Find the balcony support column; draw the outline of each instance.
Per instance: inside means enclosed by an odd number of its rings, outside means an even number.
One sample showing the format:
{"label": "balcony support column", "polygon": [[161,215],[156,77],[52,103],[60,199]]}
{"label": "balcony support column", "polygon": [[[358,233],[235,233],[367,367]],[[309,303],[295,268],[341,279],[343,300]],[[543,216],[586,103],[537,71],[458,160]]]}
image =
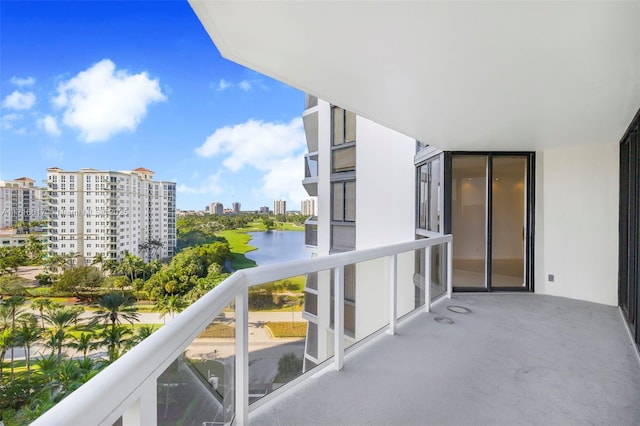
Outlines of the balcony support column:
{"label": "balcony support column", "polygon": [[425,300],[424,307],[426,313],[430,312],[431,298],[431,246],[426,246],[425,251],[424,266],[425,264],[424,273],[425,296]]}
{"label": "balcony support column", "polygon": [[335,268],[334,269],[334,350],[334,362],[335,370],[338,371],[342,370],[344,363],[344,266],[340,266]]}
{"label": "balcony support column", "polygon": [[236,346],[235,375],[235,405],[236,411],[235,424],[243,426],[248,424],[249,388],[249,384],[248,357],[249,353],[248,346],[248,289],[244,287],[235,299],[236,321]]}
{"label": "balcony support column", "polygon": [[397,254],[388,257],[389,265],[389,298],[390,302],[389,309],[389,334],[394,335],[396,334],[397,320]]}
{"label": "balcony support column", "polygon": [[452,263],[453,255],[452,244],[452,240],[447,243],[447,296],[450,300],[452,297]]}
{"label": "balcony support column", "polygon": [[153,425],[157,424],[157,383],[155,379],[149,379],[144,383],[142,393],[138,399],[122,414],[122,422],[123,426],[134,426]]}

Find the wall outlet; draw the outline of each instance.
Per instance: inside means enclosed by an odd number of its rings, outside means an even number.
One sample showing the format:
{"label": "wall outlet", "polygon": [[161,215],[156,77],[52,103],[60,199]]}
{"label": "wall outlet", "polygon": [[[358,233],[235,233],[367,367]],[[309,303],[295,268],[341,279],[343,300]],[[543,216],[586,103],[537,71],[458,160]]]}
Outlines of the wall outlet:
{"label": "wall outlet", "polygon": [[555,278],[554,274],[549,274],[548,277],[548,281],[550,282],[554,282]]}

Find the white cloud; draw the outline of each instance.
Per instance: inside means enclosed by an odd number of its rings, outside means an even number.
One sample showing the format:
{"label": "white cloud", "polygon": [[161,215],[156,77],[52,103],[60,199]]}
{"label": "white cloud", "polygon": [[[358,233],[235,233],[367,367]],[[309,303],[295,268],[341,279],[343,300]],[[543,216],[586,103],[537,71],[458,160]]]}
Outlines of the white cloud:
{"label": "white cloud", "polygon": [[259,194],[269,199],[286,199],[290,209],[296,209],[302,200],[309,198],[301,183],[304,176],[303,170],[304,158],[303,154],[296,157],[289,157],[281,159],[276,166],[263,176],[262,181],[263,185]]}
{"label": "white cloud", "polygon": [[251,90],[252,87],[250,82],[246,80],[244,80],[237,84],[243,91],[247,91]]}
{"label": "white cloud", "polygon": [[222,194],[226,190],[223,186],[220,181],[221,176],[221,172],[217,173],[209,176],[201,182],[196,186],[188,186],[184,184],[179,184],[176,189],[178,193],[193,194],[205,194],[218,195]]}
{"label": "white cloud", "polygon": [[28,110],[34,105],[36,101],[36,97],[34,93],[30,92],[24,93],[16,90],[10,94],[6,96],[3,102],[3,106],[7,108],[18,110]]}
{"label": "white cloud", "polygon": [[217,86],[216,90],[219,91],[223,91],[229,88],[232,84],[229,82],[223,79],[220,79]]}
{"label": "white cloud", "polygon": [[39,126],[47,133],[53,136],[60,136],[61,132],[58,127],[56,118],[50,115],[47,115],[42,118],[38,120]]}
{"label": "white cloud", "polygon": [[246,165],[251,166],[259,170],[270,170],[279,161],[303,151],[305,147],[305,138],[302,119],[298,117],[287,123],[277,123],[258,121],[252,119],[244,123],[233,126],[226,126],[218,129],[206,139],[205,143],[194,151],[200,156],[209,158],[219,155],[226,155],[223,165],[232,171],[237,171]]}
{"label": "white cloud", "polygon": [[10,113],[2,116],[0,120],[0,128],[4,130],[8,130],[13,128],[14,127],[14,123],[19,120],[23,117],[21,114],[15,113]]}
{"label": "white cloud", "polygon": [[301,184],[303,177],[303,156],[306,146],[302,119],[298,117],[287,123],[275,123],[252,120],[233,126],[226,126],[218,129],[210,136],[206,140],[204,144],[194,151],[200,156],[210,158],[218,156],[224,157],[223,164],[226,168],[232,171],[238,171],[247,166],[263,172],[262,178],[252,192],[257,195],[271,199],[285,198],[294,205],[307,197]]}
{"label": "white cloud", "polygon": [[158,79],[151,79],[146,72],[131,75],[125,70],[116,70],[116,65],[110,60],[106,59],[101,61],[67,81],[60,83],[57,89],[58,94],[53,100],[55,105],[64,108],[63,123],[70,127],[80,129],[80,139],[86,142],[93,142],[106,140],[115,134],[126,130],[133,132],[147,113],[147,108],[151,103],[164,101],[168,98],[161,91]]}
{"label": "white cloud", "polygon": [[22,87],[27,86],[31,86],[36,83],[34,82],[36,81],[34,77],[19,78],[14,76],[10,80],[11,83],[17,86]]}

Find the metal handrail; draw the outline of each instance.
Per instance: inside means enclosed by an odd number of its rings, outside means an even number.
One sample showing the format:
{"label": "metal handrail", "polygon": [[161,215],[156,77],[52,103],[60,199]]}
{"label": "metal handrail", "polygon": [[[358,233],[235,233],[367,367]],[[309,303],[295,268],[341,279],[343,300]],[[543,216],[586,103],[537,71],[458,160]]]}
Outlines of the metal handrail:
{"label": "metal handrail", "polygon": [[[300,275],[326,270],[333,270],[335,277],[336,293],[334,315],[335,326],[334,361],[336,369],[341,369],[344,361],[343,313],[344,279],[344,265],[388,257],[390,264],[390,310],[389,327],[391,334],[395,333],[397,314],[396,300],[397,294],[397,254],[425,248],[425,266],[429,268],[430,247],[447,243],[448,281],[448,294],[451,295],[451,278],[452,238],[450,234],[380,247],[353,251],[309,259],[257,267],[237,271],[161,328],[113,363],[33,422],[33,425],[111,425],[121,417],[124,425],[156,424],[156,380],[175,359],[179,357],[191,343],[231,302],[235,300],[236,318],[236,424],[246,424],[248,419],[248,287]],[[425,300],[430,301],[429,285],[426,285]],[[430,303],[425,303],[425,309],[429,311]]]}

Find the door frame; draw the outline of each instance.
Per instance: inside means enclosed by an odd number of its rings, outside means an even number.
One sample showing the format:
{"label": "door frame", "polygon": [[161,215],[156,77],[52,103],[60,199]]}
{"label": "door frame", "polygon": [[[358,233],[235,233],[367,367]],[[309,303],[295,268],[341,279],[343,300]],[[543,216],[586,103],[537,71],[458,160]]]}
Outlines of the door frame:
{"label": "door frame", "polygon": [[[444,234],[450,234],[452,230],[452,164],[454,156],[487,156],[486,216],[485,220],[486,234],[485,279],[486,287],[455,287],[453,291],[476,292],[509,291],[515,291],[534,292],[534,286],[535,216],[535,152],[507,151],[445,151],[444,156]],[[501,287],[493,288],[491,284],[492,260],[492,209],[493,185],[488,184],[493,181],[493,157],[516,156],[526,158],[526,178],[527,182],[525,194],[526,198],[525,219],[526,228],[525,237],[525,285],[521,287]]]}
{"label": "door frame", "polygon": [[636,345],[640,348],[640,190],[640,111],[639,109],[620,142],[619,218],[619,265],[618,304],[629,327]]}

